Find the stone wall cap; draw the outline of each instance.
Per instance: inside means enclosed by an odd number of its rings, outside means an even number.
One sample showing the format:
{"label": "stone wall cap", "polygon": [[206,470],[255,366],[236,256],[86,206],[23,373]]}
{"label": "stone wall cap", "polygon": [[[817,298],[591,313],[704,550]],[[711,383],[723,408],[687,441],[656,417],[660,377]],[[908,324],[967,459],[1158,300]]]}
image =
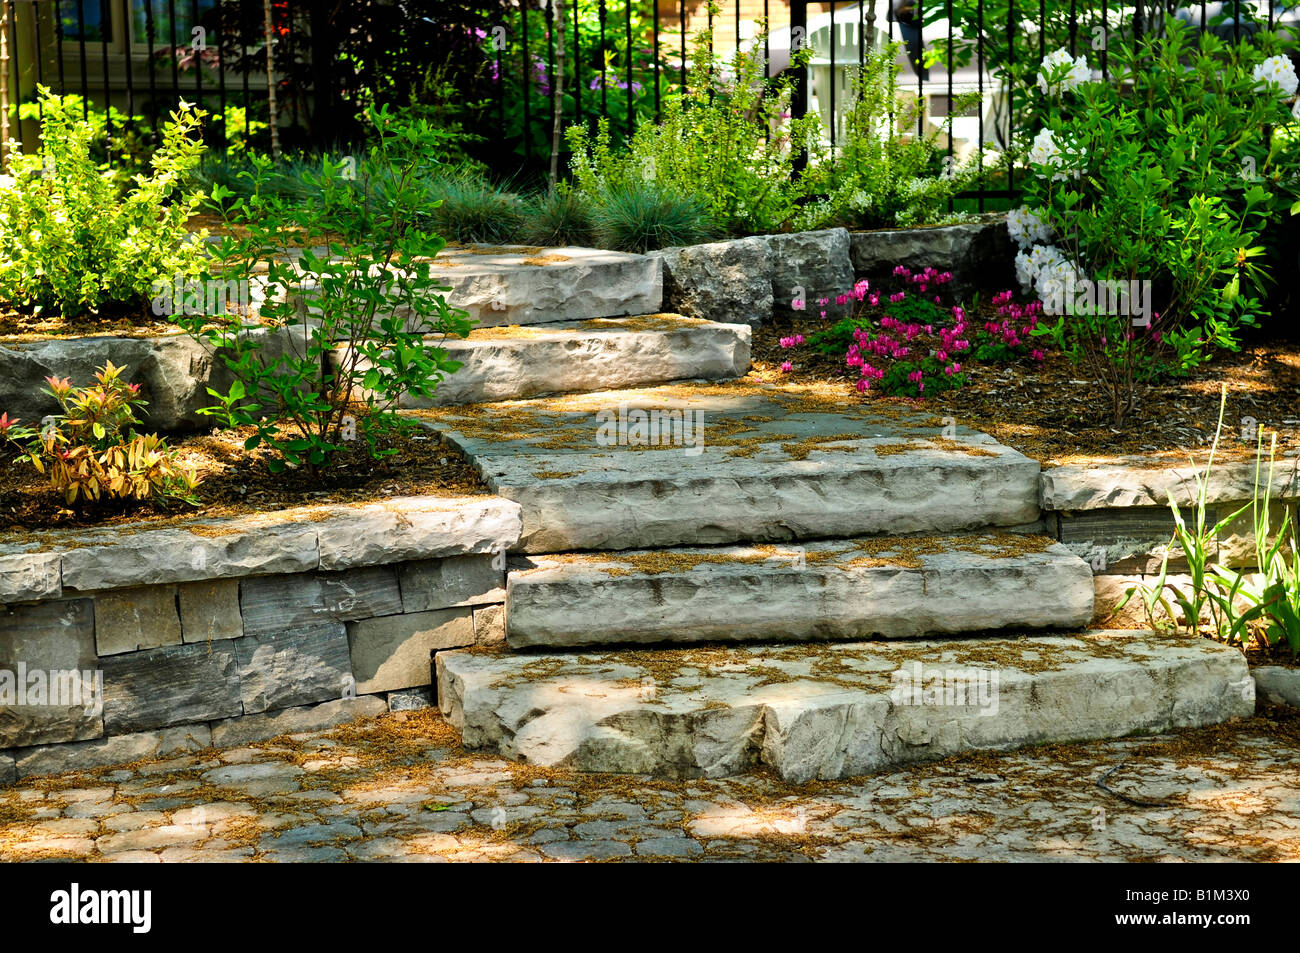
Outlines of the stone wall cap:
{"label": "stone wall cap", "polygon": [[[1084,463],[1045,465],[1040,475],[1040,503],[1043,510],[1063,511],[1142,506],[1168,506],[1170,492],[1181,506],[1195,504],[1197,496],[1197,478],[1205,473],[1205,459],[1180,463],[1159,458],[1128,456],[1101,459]],[[1251,500],[1255,492],[1257,463],[1253,460],[1214,462],[1205,498],[1208,503]],[[1300,498],[1300,457],[1291,454],[1277,459],[1273,468],[1271,500],[1288,501]],[[1267,462],[1260,469],[1261,483],[1266,482]]]}
{"label": "stone wall cap", "polygon": [[85,592],[128,587],[291,572],[340,569],[495,551],[515,545],[523,529],[520,504],[496,496],[464,497],[411,496],[351,505],[327,504],[296,507],[276,513],[262,513],[157,526],[147,523],[31,533],[22,541],[0,542],[0,602],[39,601],[60,597],[62,588]]}

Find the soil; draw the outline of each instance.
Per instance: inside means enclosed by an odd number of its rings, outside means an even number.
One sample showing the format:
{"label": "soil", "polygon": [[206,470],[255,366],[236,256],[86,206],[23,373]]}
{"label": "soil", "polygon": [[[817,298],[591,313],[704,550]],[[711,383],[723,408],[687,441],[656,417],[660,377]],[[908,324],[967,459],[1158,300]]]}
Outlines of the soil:
{"label": "soil", "polygon": [[253,431],[246,429],[173,438],[170,445],[179,451],[181,464],[195,469],[203,479],[198,491],[201,506],[175,504],[164,510],[147,503],[66,507],[40,474],[11,454],[0,453],[0,539],[37,529],[116,525],[129,522],[165,525],[192,520],[271,512],[302,505],[364,503],[404,496],[475,496],[489,493],[472,466],[456,449],[442,442],[438,436],[418,428],[385,441],[380,448],[396,451],[391,455],[374,461],[364,446],[340,453],[331,467],[314,472],[302,469],[272,474],[266,465],[270,454],[264,449],[245,451],[242,443]]}
{"label": "soil", "polygon": [[[1187,375],[1139,387],[1136,409],[1121,427],[1112,426],[1105,397],[1083,368],[1059,353],[1049,351],[1044,363],[1026,359],[1010,365],[964,365],[971,377],[967,386],[924,400],[858,395],[840,358],[820,355],[807,346],[782,350],[778,339],[798,333],[809,335],[825,325],[817,316],[802,316],[759,328],[754,332],[753,363],[755,376],[769,382],[830,382],[842,387],[846,401],[914,405],[982,431],[1048,466],[1135,454],[1184,464],[1191,452],[1208,450],[1215,436],[1223,386],[1228,392],[1218,459],[1255,459],[1256,439],[1249,431],[1250,417],[1268,434],[1277,431],[1279,455],[1300,449],[1300,344],[1293,342],[1256,342],[1237,353],[1224,353]],[[784,360],[795,364],[791,374],[779,371]]]}
{"label": "soil", "polygon": [[11,343],[28,342],[98,335],[111,335],[125,337],[157,336],[177,333],[178,328],[167,319],[153,314],[143,303],[138,309],[119,308],[98,313],[84,313],[72,318],[65,318],[58,312],[35,313],[28,309],[0,310],[0,346]]}

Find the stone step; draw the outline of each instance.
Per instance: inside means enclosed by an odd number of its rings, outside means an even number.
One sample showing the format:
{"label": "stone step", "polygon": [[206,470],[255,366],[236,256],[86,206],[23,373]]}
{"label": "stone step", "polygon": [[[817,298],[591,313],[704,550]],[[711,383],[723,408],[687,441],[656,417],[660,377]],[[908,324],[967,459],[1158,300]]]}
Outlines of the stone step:
{"label": "stone step", "polygon": [[[545,553],[853,537],[876,534],[943,533],[1029,524],[1038,520],[1038,463],[984,435],[912,407],[883,403],[863,404],[830,387],[761,385],[748,378],[732,383],[682,384],[410,412],[466,452],[493,491],[522,505],[525,528],[516,552]],[[657,445],[643,440],[650,429]]]}
{"label": "stone step", "polygon": [[530,558],[532,567],[508,573],[506,639],[512,648],[719,642],[897,639],[1008,629],[1080,628],[1092,618],[1094,589],[1089,565],[1047,537],[1015,534],[982,534],[962,537],[884,537],[779,546],[678,549]]}
{"label": "stone step", "polygon": [[657,313],[662,308],[663,290],[662,263],[657,257],[586,248],[546,248],[472,245],[445,249],[435,260],[430,273],[451,289],[444,295],[451,306],[465,310],[482,327],[522,325],[591,318]]}
{"label": "stone step", "polygon": [[[404,397],[400,405],[408,409],[520,399],[539,395],[595,391],[651,385],[680,380],[715,380],[741,377],[749,368],[751,329],[746,325],[723,324],[665,314],[617,318],[597,318],[551,324],[475,329],[467,339],[448,339],[437,343],[463,365],[440,384],[432,398]],[[343,350],[335,358],[346,361],[349,355]]]}
{"label": "stone step", "polygon": [[637,773],[673,777],[722,777],[765,765],[789,782],[848,777],[903,763],[947,757],[962,752],[1100,739],[1212,724],[1253,714],[1253,685],[1241,652],[1207,640],[1165,637],[1124,629],[1079,635],[954,641],[675,649],[666,651],[528,655],[459,650],[437,655],[439,701],[468,748],[485,748],[539,766],[595,772]]}

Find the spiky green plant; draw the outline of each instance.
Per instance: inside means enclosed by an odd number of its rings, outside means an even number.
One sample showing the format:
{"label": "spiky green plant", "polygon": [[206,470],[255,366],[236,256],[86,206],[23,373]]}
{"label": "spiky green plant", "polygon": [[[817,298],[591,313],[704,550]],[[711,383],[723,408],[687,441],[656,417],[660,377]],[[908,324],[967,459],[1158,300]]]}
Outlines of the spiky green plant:
{"label": "spiky green plant", "polygon": [[429,199],[428,217],[433,228],[450,241],[465,243],[505,244],[517,242],[524,219],[523,201],[519,196],[469,170],[459,170],[448,173],[430,175],[426,178],[425,189]]}
{"label": "spiky green plant", "polygon": [[524,217],[521,237],[527,244],[545,246],[588,246],[594,242],[593,214],[590,201],[563,183],[553,190],[540,193],[526,201],[523,212]]}
{"label": "spiky green plant", "polygon": [[622,251],[635,252],[693,244],[708,240],[711,232],[708,212],[702,203],[692,197],[680,194],[650,182],[639,182],[635,180],[608,188],[593,210],[595,240],[599,247]]}

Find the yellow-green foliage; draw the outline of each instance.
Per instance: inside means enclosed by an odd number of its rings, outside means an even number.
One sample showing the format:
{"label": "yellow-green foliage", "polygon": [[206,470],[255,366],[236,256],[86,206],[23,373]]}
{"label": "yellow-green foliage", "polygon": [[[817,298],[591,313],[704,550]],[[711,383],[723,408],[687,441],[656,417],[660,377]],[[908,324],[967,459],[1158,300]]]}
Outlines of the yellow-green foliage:
{"label": "yellow-green foliage", "polygon": [[196,135],[202,112],[186,105],[173,112],[147,174],[139,174],[124,196],[108,171],[100,171],[93,156],[95,127],[68,101],[42,88],[42,149],[34,154],[22,154],[15,143],[11,150],[11,175],[0,177],[0,298],[12,305],[58,310],[67,317],[109,306],[145,307],[153,281],[199,274],[203,242],[184,227],[204,196],[184,188],[199,163],[204,147]]}

